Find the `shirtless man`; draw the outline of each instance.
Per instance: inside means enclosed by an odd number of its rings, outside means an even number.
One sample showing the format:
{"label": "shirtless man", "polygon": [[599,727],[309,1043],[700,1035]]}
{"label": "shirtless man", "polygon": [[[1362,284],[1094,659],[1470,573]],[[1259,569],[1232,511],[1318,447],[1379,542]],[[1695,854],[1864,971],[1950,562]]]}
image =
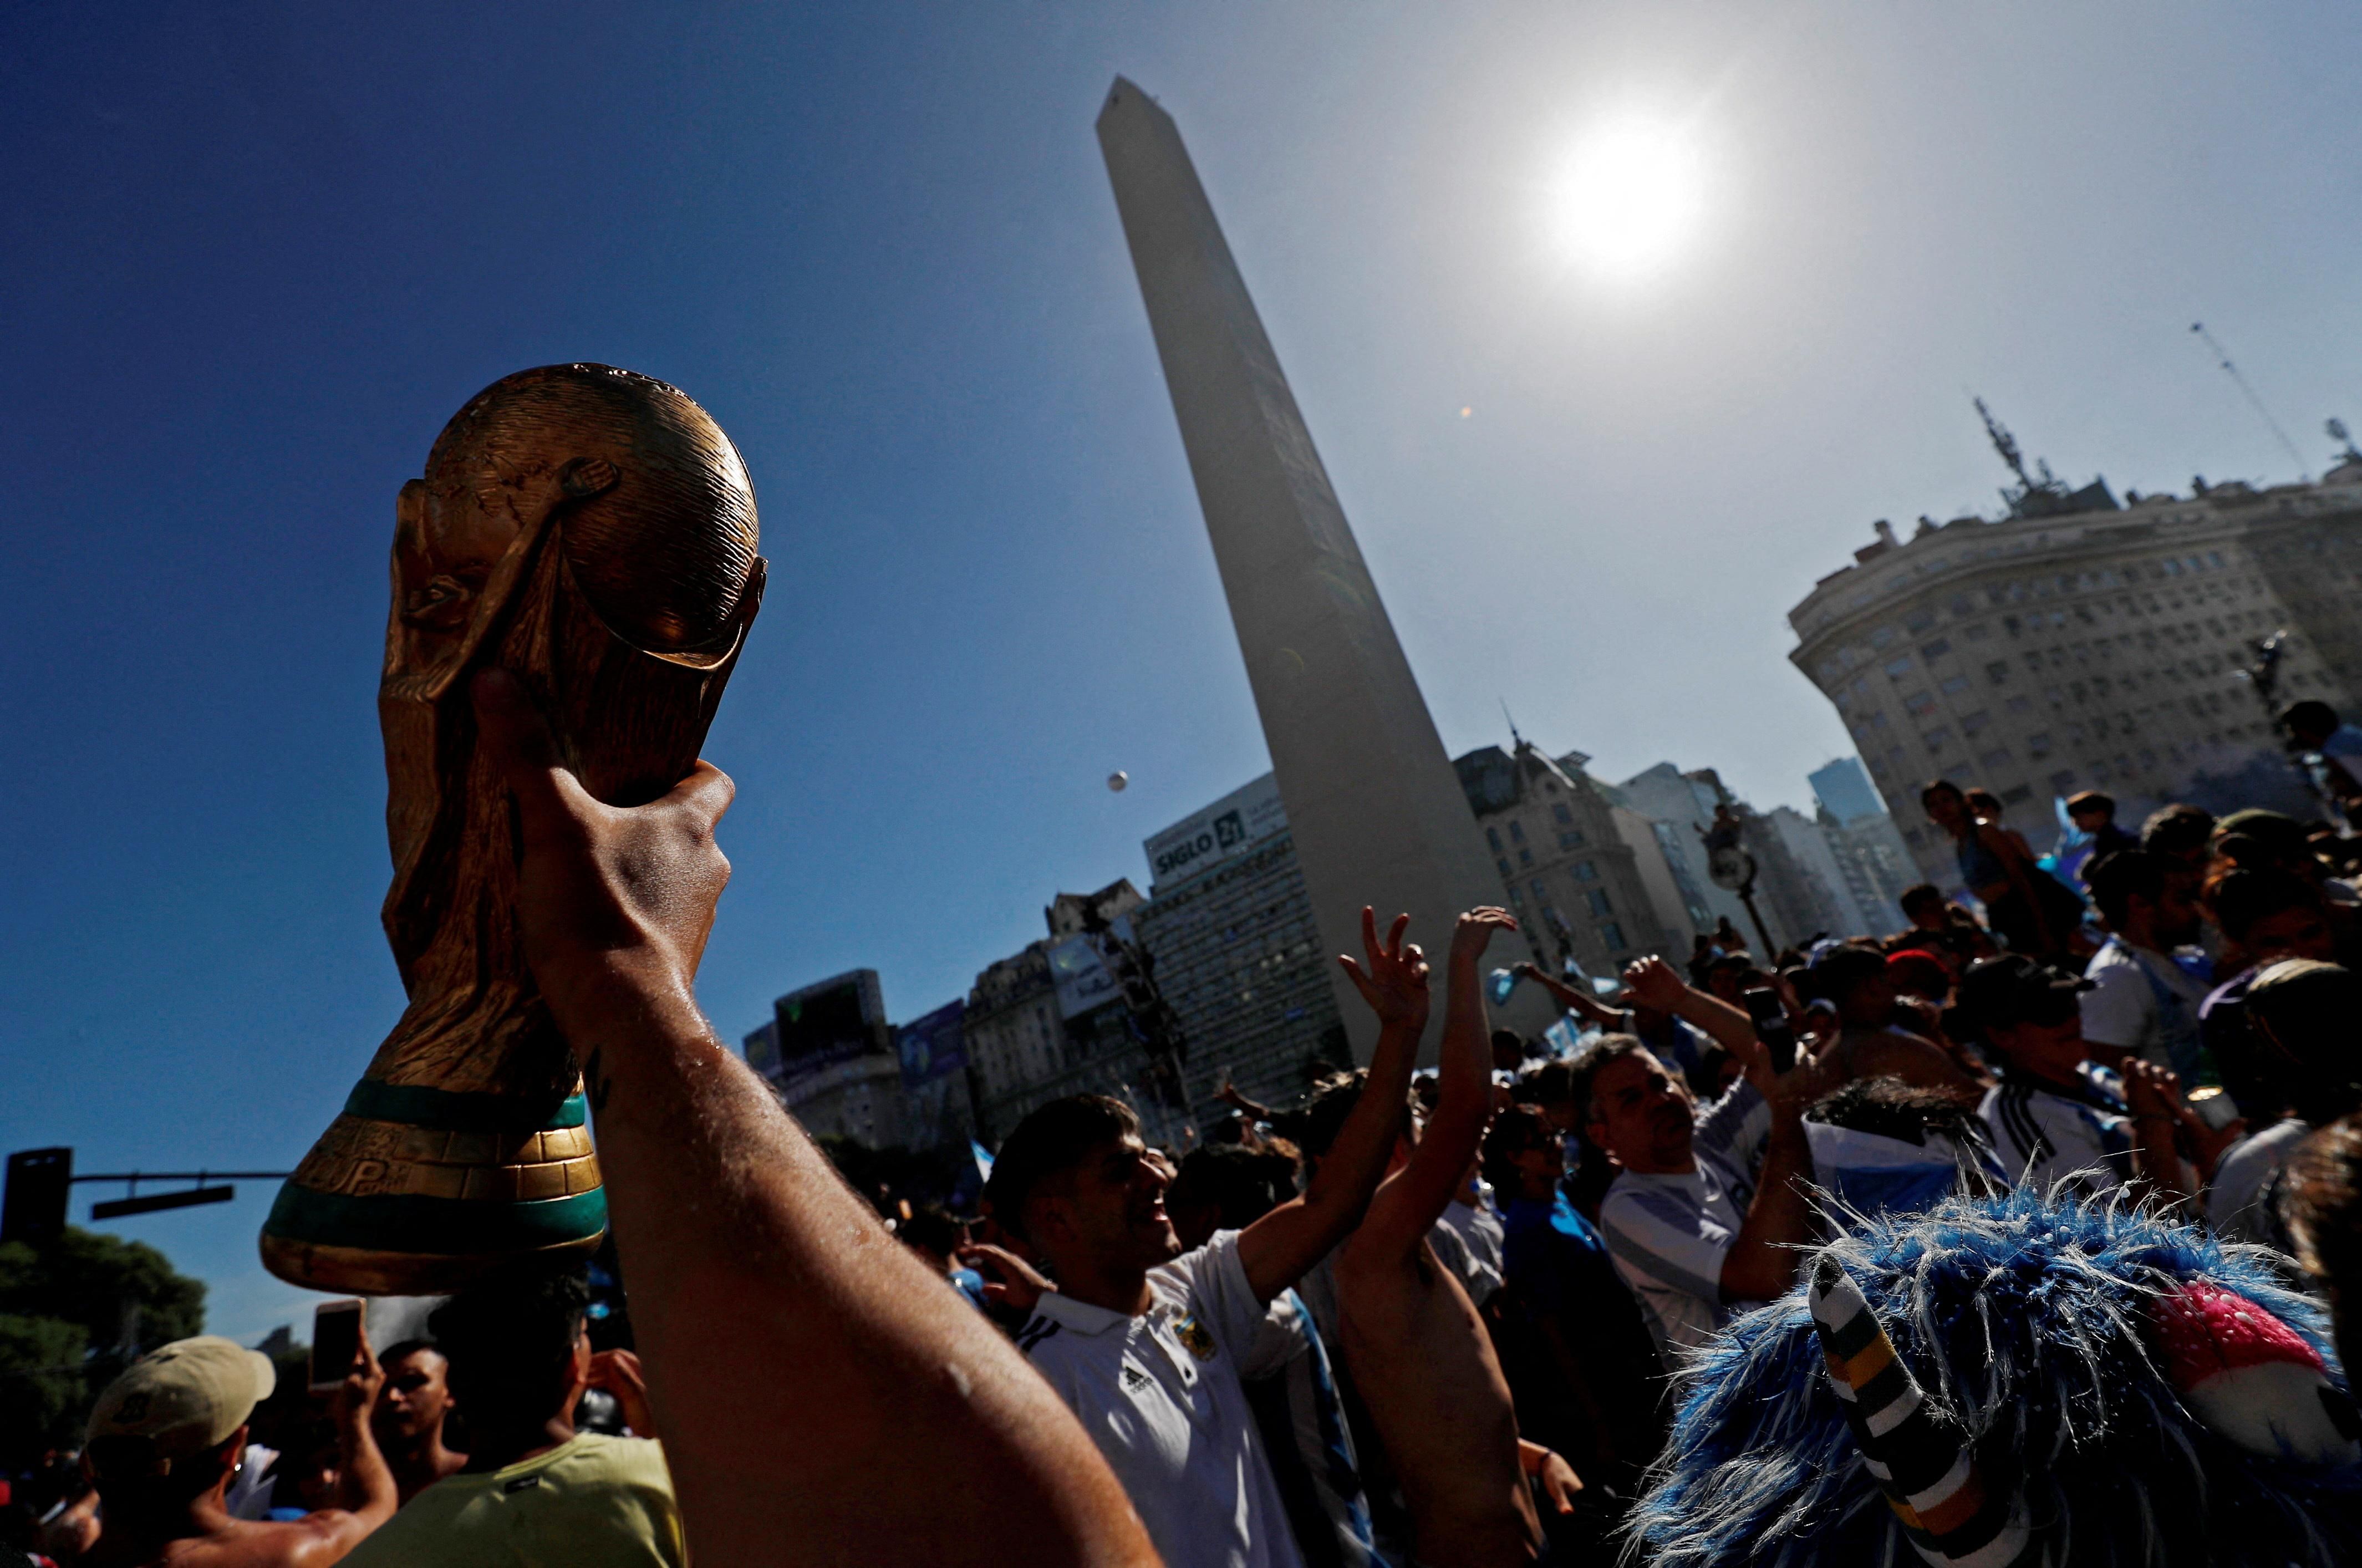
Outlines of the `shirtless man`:
{"label": "shirtless man", "polygon": [[366,1343],[333,1403],[344,1472],[355,1480],[361,1505],[354,1509],[324,1509],[286,1523],[232,1518],[223,1498],[246,1449],[250,1412],[275,1386],[275,1372],[269,1359],[219,1337],[201,1336],[169,1343],[135,1363],[101,1395],[93,1413],[85,1452],[102,1501],[103,1529],[83,1568],[321,1568],[340,1560],[396,1511],[396,1485],[370,1434],[370,1419],[383,1375]]}
{"label": "shirtless man", "polygon": [[[1460,1282],[1439,1263],[1427,1239],[1469,1168],[1490,1116],[1489,1039],[1480,988],[1480,962],[1494,931],[1518,928],[1507,911],[1484,907],[1461,916],[1450,950],[1438,1103],[1414,1149],[1380,1186],[1362,1223],[1339,1253],[1336,1268],[1345,1356],[1409,1505],[1417,1561],[1512,1568],[1539,1557],[1546,1545],[1527,1480],[1511,1396],[1483,1321]],[[1532,1461],[1564,1511],[1567,1493],[1579,1485],[1557,1456],[1535,1447]],[[1354,977],[1374,1010],[1382,1000],[1370,982]]]}
{"label": "shirtless man", "polygon": [[446,1419],[452,1407],[447,1383],[447,1360],[432,1341],[415,1338],[390,1346],[381,1360],[386,1375],[372,1422],[372,1431],[396,1481],[400,1502],[404,1506],[422,1490],[463,1469],[469,1457],[445,1444]]}

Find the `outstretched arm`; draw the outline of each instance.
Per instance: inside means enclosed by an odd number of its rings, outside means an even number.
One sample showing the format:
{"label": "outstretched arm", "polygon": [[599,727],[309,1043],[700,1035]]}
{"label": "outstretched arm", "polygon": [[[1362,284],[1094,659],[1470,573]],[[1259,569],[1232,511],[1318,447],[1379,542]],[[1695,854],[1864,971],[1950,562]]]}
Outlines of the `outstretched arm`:
{"label": "outstretched arm", "polygon": [[1360,1222],[1407,1117],[1407,1087],[1429,1012],[1428,966],[1419,946],[1404,943],[1409,916],[1399,915],[1384,944],[1378,939],[1374,911],[1364,907],[1363,927],[1367,969],[1346,955],[1339,960],[1380,1020],[1380,1033],[1361,1095],[1304,1194],[1263,1216],[1239,1234],[1238,1256],[1251,1288],[1265,1301],[1293,1285]]}
{"label": "outstretched arm", "polygon": [[1619,1010],[1608,1007],[1596,997],[1550,975],[1531,961],[1524,961],[1513,966],[1512,973],[1540,986],[1565,1010],[1573,1011],[1588,1022],[1604,1029],[1618,1029],[1624,1024],[1624,1015]]}
{"label": "outstretched arm", "polygon": [[[1153,1564],[1157,1559],[1113,1474],[1064,1404],[996,1331],[890,1237],[751,1070],[718,1042],[690,989],[729,867],[712,834],[733,793],[728,778],[703,762],[665,799],[633,810],[602,805],[558,762],[546,727],[513,676],[480,675],[474,690],[484,745],[513,793],[521,834],[520,921],[526,955],[553,1015],[584,1065],[619,1246],[634,1283],[634,1320],[675,1485],[701,1564],[1045,1562],[1062,1564]],[[909,1456],[923,1451],[931,1469],[928,1507],[905,1507]],[[792,1450],[800,1463],[782,1471],[769,1456]]]}
{"label": "outstretched arm", "polygon": [[1747,1070],[1749,1081],[1771,1105],[1772,1119],[1758,1187],[1744,1220],[1725,1257],[1718,1283],[1726,1301],[1770,1301],[1783,1296],[1794,1281],[1803,1245],[1812,1237],[1813,1215],[1805,1189],[1815,1175],[1801,1113],[1812,1092],[1806,1073],[1774,1074],[1760,1045]]}
{"label": "outstretched arm", "polygon": [[1680,1017],[1705,1033],[1749,1067],[1759,1059],[1769,1060],[1747,1011],[1685,983],[1672,967],[1661,957],[1645,957],[1626,967],[1623,978],[1632,999],[1651,1009]]}
{"label": "outstretched arm", "polygon": [[1506,911],[1486,906],[1461,915],[1447,961],[1446,1010],[1440,1043],[1438,1100],[1408,1164],[1382,1186],[1354,1238],[1353,1248],[1372,1247],[1406,1258],[1414,1253],[1457,1192],[1473,1159],[1492,1113],[1488,1023],[1481,988],[1481,959],[1495,930],[1517,930],[1517,922]]}

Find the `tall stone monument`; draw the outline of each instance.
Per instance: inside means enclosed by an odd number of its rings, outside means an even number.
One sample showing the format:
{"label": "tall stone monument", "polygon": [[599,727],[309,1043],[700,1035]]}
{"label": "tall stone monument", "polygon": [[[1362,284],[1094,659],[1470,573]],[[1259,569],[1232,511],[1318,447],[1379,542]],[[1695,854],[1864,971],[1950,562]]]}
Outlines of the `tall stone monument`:
{"label": "tall stone monument", "polygon": [[[1360,954],[1359,911],[1412,914],[1412,933],[1439,966],[1457,912],[1504,898],[1457,777],[1173,119],[1127,79],[1117,79],[1096,126],[1322,941],[1332,952]],[[1339,971],[1331,973],[1357,1056],[1365,1061],[1376,1036],[1373,1017]]]}

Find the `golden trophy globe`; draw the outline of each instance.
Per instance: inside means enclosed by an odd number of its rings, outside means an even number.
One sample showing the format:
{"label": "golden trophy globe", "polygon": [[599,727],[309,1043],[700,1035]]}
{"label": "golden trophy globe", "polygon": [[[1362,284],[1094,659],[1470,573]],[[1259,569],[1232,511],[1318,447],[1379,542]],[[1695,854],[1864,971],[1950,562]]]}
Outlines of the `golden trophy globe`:
{"label": "golden trophy globe", "polygon": [[607,1217],[577,1062],[536,989],[521,951],[513,801],[478,743],[469,682],[480,668],[513,670],[547,715],[561,758],[601,801],[635,805],[663,796],[693,765],[763,593],[755,498],[739,453],[711,416],[676,388],[625,370],[574,363],[520,371],[491,385],[454,415],[398,500],[386,652],[379,700],[389,785],[387,817],[394,872],[381,916],[409,1002],[337,1118],[281,1190],[259,1239],[263,1263],[279,1277],[316,1290],[365,1294],[443,1294],[521,1254],[587,1255],[603,1235]]}

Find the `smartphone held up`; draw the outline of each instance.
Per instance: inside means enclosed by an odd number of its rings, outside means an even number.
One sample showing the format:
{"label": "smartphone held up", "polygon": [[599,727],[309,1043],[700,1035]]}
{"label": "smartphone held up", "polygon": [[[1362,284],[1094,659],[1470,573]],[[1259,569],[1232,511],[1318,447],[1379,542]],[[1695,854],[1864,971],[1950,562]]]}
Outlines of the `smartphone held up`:
{"label": "smartphone held up", "polygon": [[1798,1053],[1797,1037],[1776,992],[1769,987],[1753,987],[1743,991],[1743,999],[1757,1036],[1768,1051],[1774,1073],[1783,1075],[1794,1069]]}
{"label": "smartphone held up", "polygon": [[308,1375],[310,1391],[316,1394],[334,1393],[351,1373],[360,1353],[365,1302],[358,1297],[324,1302],[315,1309]]}

